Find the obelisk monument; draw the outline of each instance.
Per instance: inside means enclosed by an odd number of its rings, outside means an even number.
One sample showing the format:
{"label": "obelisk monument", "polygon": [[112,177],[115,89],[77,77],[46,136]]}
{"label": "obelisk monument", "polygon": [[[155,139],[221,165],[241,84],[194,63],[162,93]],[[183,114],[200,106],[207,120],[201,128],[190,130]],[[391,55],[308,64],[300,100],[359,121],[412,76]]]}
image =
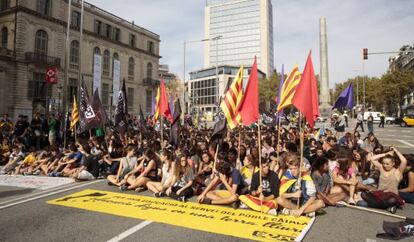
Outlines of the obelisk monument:
{"label": "obelisk monument", "polygon": [[331,109],[330,99],[329,86],[329,82],[328,59],[328,55],[327,38],[326,19],[325,17],[321,17],[319,22],[320,38],[320,92],[319,96],[320,106],[320,111],[322,116],[327,117]]}

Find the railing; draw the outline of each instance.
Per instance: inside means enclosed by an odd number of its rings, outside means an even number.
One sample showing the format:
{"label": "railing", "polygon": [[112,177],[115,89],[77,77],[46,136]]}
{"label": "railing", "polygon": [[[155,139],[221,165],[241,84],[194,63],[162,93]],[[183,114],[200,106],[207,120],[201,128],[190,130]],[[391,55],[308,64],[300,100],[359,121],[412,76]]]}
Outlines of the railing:
{"label": "railing", "polygon": [[15,57],[15,52],[12,50],[10,50],[6,48],[0,47],[0,56],[13,57]]}
{"label": "railing", "polygon": [[157,80],[150,78],[144,78],[143,81],[143,85],[152,86],[157,87],[155,86],[159,86],[159,82],[160,84],[159,80]]}
{"label": "railing", "polygon": [[43,64],[48,65],[60,67],[60,58],[49,56],[40,53],[30,52],[26,52],[25,55],[25,60],[28,62],[39,64]]}

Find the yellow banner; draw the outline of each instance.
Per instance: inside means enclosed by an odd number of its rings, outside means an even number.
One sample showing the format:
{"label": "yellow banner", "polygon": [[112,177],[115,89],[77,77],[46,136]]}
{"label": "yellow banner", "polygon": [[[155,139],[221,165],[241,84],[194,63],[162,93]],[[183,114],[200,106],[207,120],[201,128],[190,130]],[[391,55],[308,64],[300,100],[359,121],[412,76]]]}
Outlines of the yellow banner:
{"label": "yellow banner", "polygon": [[50,204],[76,208],[133,218],[153,221],[214,233],[261,241],[301,241],[315,219],[304,217],[297,218],[290,216],[280,215],[276,216],[258,213],[250,210],[234,209],[222,206],[203,205],[189,202],[185,203],[172,200],[104,191],[87,189],[61,198],[46,202]]}

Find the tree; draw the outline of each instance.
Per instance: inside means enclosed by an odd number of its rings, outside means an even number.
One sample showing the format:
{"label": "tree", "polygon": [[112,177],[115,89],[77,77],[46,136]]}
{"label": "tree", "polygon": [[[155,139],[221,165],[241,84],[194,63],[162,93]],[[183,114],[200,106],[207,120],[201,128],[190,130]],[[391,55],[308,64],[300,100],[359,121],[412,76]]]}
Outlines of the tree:
{"label": "tree", "polygon": [[273,72],[270,78],[266,78],[259,80],[259,96],[260,102],[274,102],[278,94],[278,91],[281,78],[281,74],[277,73],[278,72]]}
{"label": "tree", "polygon": [[183,91],[183,87],[180,79],[174,79],[176,80],[172,80],[167,83],[166,82],[166,86],[168,94],[172,96],[174,100],[176,97],[180,97]]}

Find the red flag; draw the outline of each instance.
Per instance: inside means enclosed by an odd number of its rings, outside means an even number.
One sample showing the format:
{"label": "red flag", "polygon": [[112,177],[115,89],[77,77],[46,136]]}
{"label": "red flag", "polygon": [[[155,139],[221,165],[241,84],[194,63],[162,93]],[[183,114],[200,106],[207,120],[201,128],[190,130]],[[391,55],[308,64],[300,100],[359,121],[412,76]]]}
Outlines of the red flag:
{"label": "red flag", "polygon": [[58,82],[57,73],[57,68],[55,67],[49,67],[46,71],[45,80],[47,83],[52,84],[56,84]]}
{"label": "red flag", "polygon": [[159,111],[160,115],[166,117],[169,122],[172,123],[173,123],[173,119],[169,105],[168,101],[167,94],[165,86],[164,81],[165,80],[161,79],[160,84],[160,94],[159,107]]}
{"label": "red flag", "polygon": [[306,64],[303,72],[301,81],[296,88],[296,93],[292,100],[293,105],[304,115],[310,127],[313,128],[315,120],[319,115],[319,105],[317,87],[317,81],[315,75],[311,55],[311,51],[308,56]]}
{"label": "red flag", "polygon": [[259,104],[258,81],[258,74],[256,56],[251,70],[248,82],[245,93],[243,99],[239,108],[239,113],[241,116],[242,122],[246,127],[257,121],[259,117]]}

